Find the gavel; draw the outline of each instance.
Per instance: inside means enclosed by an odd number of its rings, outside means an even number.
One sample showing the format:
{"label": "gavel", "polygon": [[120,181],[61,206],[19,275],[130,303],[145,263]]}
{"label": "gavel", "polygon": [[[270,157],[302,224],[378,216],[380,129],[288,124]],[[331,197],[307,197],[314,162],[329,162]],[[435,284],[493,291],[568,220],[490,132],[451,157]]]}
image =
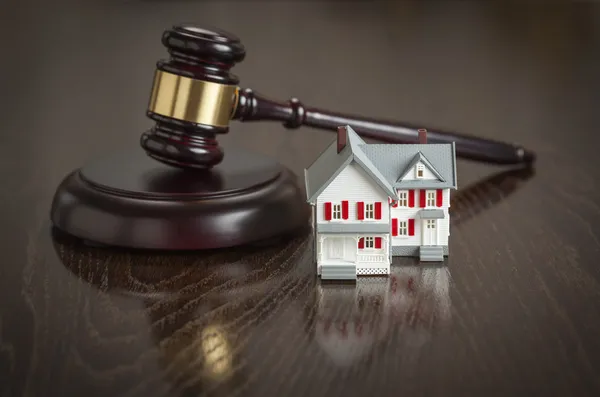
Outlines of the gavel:
{"label": "gavel", "polygon": [[[157,62],[153,86],[147,112],[147,116],[155,122],[154,127],[141,135],[141,145],[149,156],[168,165],[185,168],[211,168],[223,160],[224,152],[217,140],[218,135],[228,133],[230,120],[249,121],[281,121],[286,128],[291,129],[306,126],[334,131],[341,125],[350,125],[359,135],[389,143],[413,143],[417,141],[419,127],[403,123],[352,116],[304,106],[296,97],[285,102],[268,99],[249,89],[240,89],[238,77],[230,72],[231,68],[245,58],[245,48],[235,35],[218,29],[208,29],[185,25],[179,25],[163,32],[162,41],[171,57]],[[456,133],[427,128],[429,143],[455,143],[457,157],[477,161],[496,164],[532,164],[535,159],[534,153],[518,145]]]}

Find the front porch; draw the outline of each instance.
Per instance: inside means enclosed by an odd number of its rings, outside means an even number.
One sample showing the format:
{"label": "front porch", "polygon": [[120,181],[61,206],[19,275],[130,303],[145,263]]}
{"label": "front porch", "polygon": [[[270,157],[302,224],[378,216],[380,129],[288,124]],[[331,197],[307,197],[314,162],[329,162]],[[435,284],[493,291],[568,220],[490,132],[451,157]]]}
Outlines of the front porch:
{"label": "front porch", "polygon": [[388,275],[390,270],[390,256],[389,235],[381,234],[328,234],[318,236],[317,259],[318,272],[322,279],[354,279],[359,275]]}
{"label": "front porch", "polygon": [[382,261],[369,263],[362,263],[358,264],[350,262],[339,261],[337,262],[328,262],[319,266],[318,273],[323,280],[331,279],[342,280],[355,280],[359,276],[385,276],[390,274],[390,263]]}

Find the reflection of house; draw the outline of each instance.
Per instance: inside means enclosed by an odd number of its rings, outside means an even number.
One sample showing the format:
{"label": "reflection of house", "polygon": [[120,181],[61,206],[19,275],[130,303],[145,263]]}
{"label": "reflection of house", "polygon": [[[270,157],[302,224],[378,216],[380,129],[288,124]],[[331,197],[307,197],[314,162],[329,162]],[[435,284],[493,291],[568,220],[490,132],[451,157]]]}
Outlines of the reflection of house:
{"label": "reflection of house", "polygon": [[391,256],[419,256],[421,261],[441,261],[448,252],[450,189],[456,189],[455,144],[427,144],[425,133],[421,131],[420,144],[367,144],[349,127],[339,127],[337,138],[305,172],[305,179],[308,202],[313,206],[313,219],[315,231],[317,272],[323,279],[355,279],[357,275],[389,275]]}
{"label": "reflection of house", "polygon": [[428,340],[432,328],[450,319],[449,273],[446,267],[421,268],[417,267],[393,267],[390,277],[360,278],[355,285],[319,284],[317,289],[318,297],[315,335],[315,339],[337,366],[349,366],[368,356],[372,349],[391,335],[396,335],[395,329],[403,326],[402,335],[397,335],[413,348],[417,347]]}

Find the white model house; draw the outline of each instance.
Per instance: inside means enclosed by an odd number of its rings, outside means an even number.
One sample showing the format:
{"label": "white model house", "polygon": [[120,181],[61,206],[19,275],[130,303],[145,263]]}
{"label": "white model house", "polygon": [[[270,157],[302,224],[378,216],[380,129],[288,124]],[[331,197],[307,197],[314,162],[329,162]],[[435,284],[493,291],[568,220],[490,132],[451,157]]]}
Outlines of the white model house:
{"label": "white model house", "polygon": [[312,205],[317,273],[324,279],[355,279],[357,275],[389,275],[392,256],[418,256],[421,261],[441,261],[448,253],[450,189],[457,189],[455,144],[427,144],[425,130],[419,130],[419,144],[367,144],[348,126],[338,128],[337,138],[305,172],[307,202]]}

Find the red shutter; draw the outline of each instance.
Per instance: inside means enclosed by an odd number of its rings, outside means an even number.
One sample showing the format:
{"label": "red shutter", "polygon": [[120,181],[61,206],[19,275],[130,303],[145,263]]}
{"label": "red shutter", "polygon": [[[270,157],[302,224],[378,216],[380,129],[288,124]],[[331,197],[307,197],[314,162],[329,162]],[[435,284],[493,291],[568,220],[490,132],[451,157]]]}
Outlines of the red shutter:
{"label": "red shutter", "polygon": [[360,238],[358,242],[358,248],[360,249],[364,249],[364,238]]}
{"label": "red shutter", "polygon": [[348,219],[348,201],[342,201],[342,219]]}
{"label": "red shutter", "polygon": [[419,191],[420,195],[420,206],[421,208],[425,208],[426,206],[426,191],[423,189],[422,189]]}
{"label": "red shutter", "polygon": [[380,202],[376,202],[375,204],[375,208],[374,210],[375,214],[375,219],[381,219],[382,215],[382,203]]}
{"label": "red shutter", "polygon": [[357,202],[357,219],[359,220],[363,220],[364,218],[364,202]]}
{"label": "red shutter", "polygon": [[441,189],[437,189],[436,194],[436,203],[437,207],[442,207],[443,199],[443,190]]}
{"label": "red shutter", "polygon": [[399,203],[398,200],[394,200],[393,203],[393,205],[391,205],[395,208],[398,207]]}
{"label": "red shutter", "polygon": [[332,214],[332,206],[331,202],[326,202],[324,205],[324,219],[327,220],[331,220]]}
{"label": "red shutter", "polygon": [[415,206],[415,190],[409,190],[408,193],[409,207],[411,207],[411,208]]}
{"label": "red shutter", "polygon": [[382,238],[380,237],[376,237],[375,240],[375,248],[377,249],[381,249],[382,247]]}
{"label": "red shutter", "polygon": [[408,222],[408,232],[409,236],[414,236],[414,232],[415,220],[413,219],[409,219]]}
{"label": "red shutter", "polygon": [[397,236],[398,234],[398,219],[396,218],[392,218],[392,234],[393,236]]}

